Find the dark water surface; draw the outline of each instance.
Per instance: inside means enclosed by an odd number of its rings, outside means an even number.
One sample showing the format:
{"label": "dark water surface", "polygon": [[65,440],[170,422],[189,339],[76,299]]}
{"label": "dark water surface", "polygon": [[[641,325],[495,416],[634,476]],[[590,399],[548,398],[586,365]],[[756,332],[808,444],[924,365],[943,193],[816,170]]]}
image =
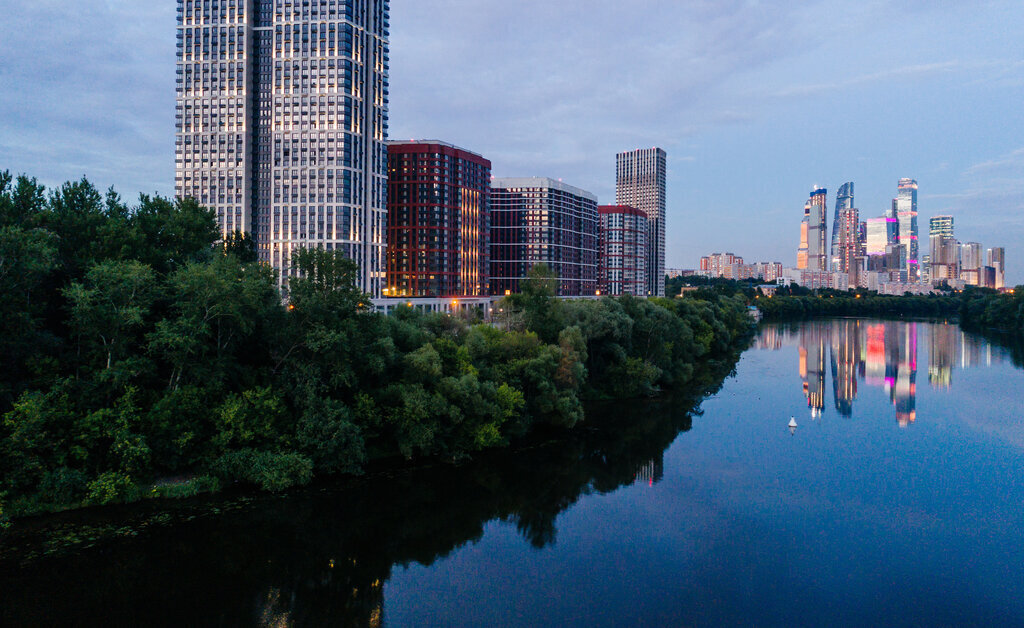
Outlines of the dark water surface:
{"label": "dark water surface", "polygon": [[[685,396],[598,407],[588,415],[588,427],[562,439],[457,467],[439,466],[310,490],[283,498],[260,497],[221,514],[145,528],[139,535],[47,557],[0,560],[0,625],[226,625],[554,626],[795,625],[1024,625],[1024,373],[999,349],[953,325],[843,320],[766,327],[719,392],[699,405]],[[793,432],[786,427],[792,415],[799,425]]]}

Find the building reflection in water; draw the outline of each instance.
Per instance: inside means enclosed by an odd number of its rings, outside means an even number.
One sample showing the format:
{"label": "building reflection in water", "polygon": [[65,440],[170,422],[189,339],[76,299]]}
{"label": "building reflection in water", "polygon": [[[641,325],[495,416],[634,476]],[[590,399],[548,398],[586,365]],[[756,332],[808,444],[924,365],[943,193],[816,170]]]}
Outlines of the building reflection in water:
{"label": "building reflection in water", "polygon": [[916,391],[920,338],[927,337],[929,385],[937,389],[949,389],[953,383],[953,370],[990,365],[1003,361],[1004,355],[982,339],[963,333],[957,324],[941,323],[931,324],[893,321],[832,320],[807,322],[791,329],[775,326],[765,328],[756,344],[759,349],[778,350],[795,339],[798,344],[798,372],[811,417],[818,418],[825,414],[826,361],[828,357],[832,380],[832,399],[834,408],[840,416],[852,417],[860,382],[866,387],[883,389],[889,398],[898,424],[904,428],[916,421]]}

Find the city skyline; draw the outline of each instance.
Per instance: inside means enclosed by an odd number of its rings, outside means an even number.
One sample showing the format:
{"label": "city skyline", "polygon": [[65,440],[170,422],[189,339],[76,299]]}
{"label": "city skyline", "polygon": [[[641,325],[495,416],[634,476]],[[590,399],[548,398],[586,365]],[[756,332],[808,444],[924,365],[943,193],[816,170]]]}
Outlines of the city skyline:
{"label": "city skyline", "polygon": [[[1024,249],[1024,123],[1016,113],[1024,89],[1022,56],[1008,25],[1024,19],[1024,6],[996,1],[979,8],[946,3],[913,3],[901,8],[899,21],[875,4],[812,3],[798,8],[770,5],[679,6],[656,2],[657,24],[600,2],[581,15],[576,5],[439,2],[426,6],[402,0],[392,2],[391,139],[442,137],[491,157],[496,175],[538,174],[573,181],[609,203],[614,197],[614,154],[637,146],[660,145],[669,152],[666,262],[669,267],[689,267],[705,250],[742,249],[752,258],[789,260],[793,246],[789,220],[794,193],[817,181],[834,188],[840,181],[855,181],[861,218],[883,215],[895,178],[909,173],[921,184],[920,219],[945,214],[957,215],[961,240],[996,244],[1011,250],[1008,283],[1021,282],[1024,259],[1012,252]],[[8,9],[9,36],[0,45],[7,63],[2,75],[0,148],[8,159],[1,167],[35,176],[50,186],[86,175],[102,189],[112,184],[128,199],[140,192],[173,195],[174,8],[114,0],[67,21],[60,2],[37,2]],[[821,36],[805,37],[809,25],[826,18],[842,21],[856,47]],[[538,81],[531,68],[564,50],[576,50],[593,63],[551,65],[547,78]],[[806,146],[841,134],[844,151],[806,151]],[[583,19],[576,35],[554,27],[572,15]],[[602,35],[630,25],[629,35],[610,47]],[[514,17],[534,11],[546,17],[540,29]],[[456,98],[442,97],[451,84],[461,85]],[[459,24],[459,38],[436,24]],[[744,184],[724,197],[721,191],[738,179]],[[896,101],[886,96],[898,88],[905,96]],[[646,43],[667,40],[667,50]]]}

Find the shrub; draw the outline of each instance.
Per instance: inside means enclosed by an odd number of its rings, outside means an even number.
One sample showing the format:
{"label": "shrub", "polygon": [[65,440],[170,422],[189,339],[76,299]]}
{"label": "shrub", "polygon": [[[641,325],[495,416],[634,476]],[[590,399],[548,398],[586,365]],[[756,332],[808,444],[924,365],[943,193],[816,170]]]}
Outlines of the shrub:
{"label": "shrub", "polygon": [[64,467],[60,467],[45,474],[39,486],[38,500],[55,505],[67,505],[81,500],[88,487],[88,477],[80,471]]}
{"label": "shrub", "polygon": [[109,471],[102,474],[88,485],[87,503],[102,505],[126,501],[137,489],[130,477],[123,473],[113,471]]}
{"label": "shrub", "polygon": [[313,472],[313,463],[308,457],[293,453],[278,453],[249,450],[242,450],[223,455],[212,465],[215,474],[226,481],[241,481],[257,485],[265,491],[280,492],[297,485],[305,485],[311,481]]}

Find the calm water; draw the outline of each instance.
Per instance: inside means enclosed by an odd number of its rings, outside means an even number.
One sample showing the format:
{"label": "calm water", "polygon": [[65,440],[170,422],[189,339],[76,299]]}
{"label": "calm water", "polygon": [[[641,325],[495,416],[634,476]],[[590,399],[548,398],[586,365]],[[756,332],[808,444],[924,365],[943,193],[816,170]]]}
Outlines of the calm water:
{"label": "calm water", "polygon": [[[1003,351],[950,325],[843,320],[766,328],[718,393],[700,404],[681,395],[656,401],[603,407],[590,412],[589,427],[561,440],[459,467],[435,467],[277,498],[262,497],[230,512],[148,528],[131,538],[49,558],[0,562],[0,625],[79,623],[217,625],[563,626],[684,625],[1024,625],[1024,374]],[[786,426],[792,415],[799,425],[792,433]]]}

